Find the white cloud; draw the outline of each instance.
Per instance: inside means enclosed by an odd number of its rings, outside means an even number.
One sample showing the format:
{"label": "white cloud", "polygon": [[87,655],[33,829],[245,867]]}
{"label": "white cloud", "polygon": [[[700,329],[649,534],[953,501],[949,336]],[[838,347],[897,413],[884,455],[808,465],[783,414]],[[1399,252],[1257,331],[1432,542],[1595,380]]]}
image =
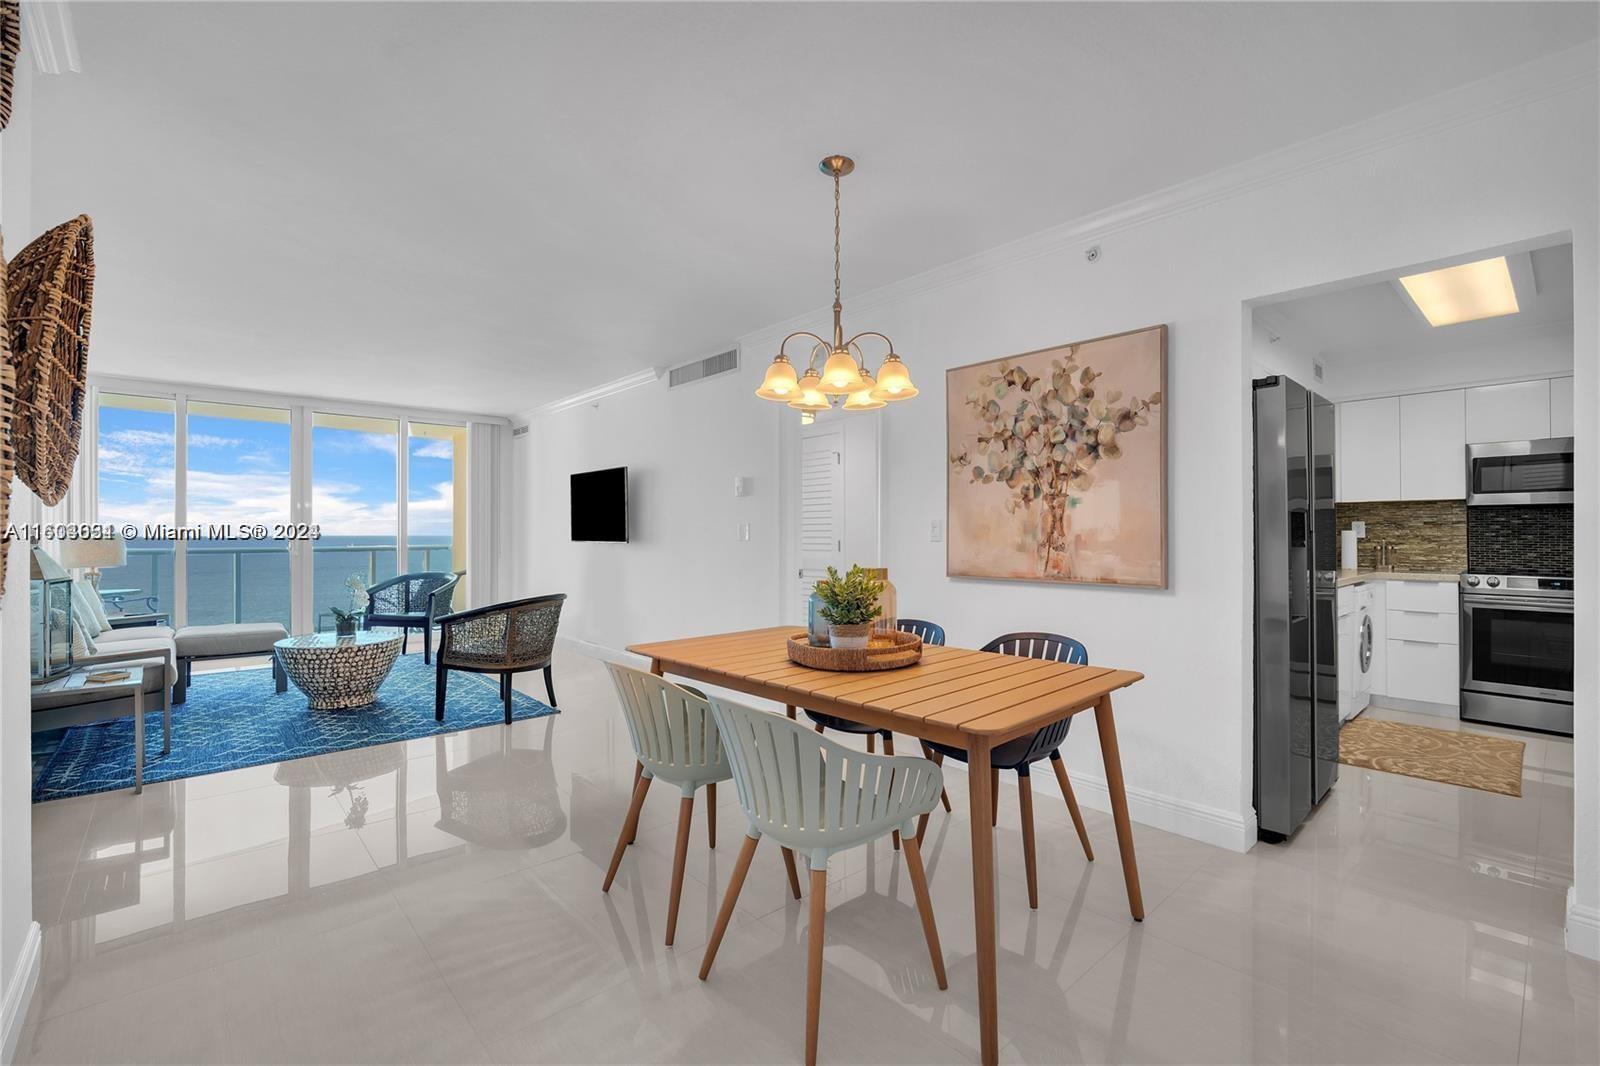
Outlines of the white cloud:
{"label": "white cloud", "polygon": [[442,439],[429,439],[425,444],[415,448],[412,453],[414,457],[418,457],[451,460],[456,456],[453,441]]}

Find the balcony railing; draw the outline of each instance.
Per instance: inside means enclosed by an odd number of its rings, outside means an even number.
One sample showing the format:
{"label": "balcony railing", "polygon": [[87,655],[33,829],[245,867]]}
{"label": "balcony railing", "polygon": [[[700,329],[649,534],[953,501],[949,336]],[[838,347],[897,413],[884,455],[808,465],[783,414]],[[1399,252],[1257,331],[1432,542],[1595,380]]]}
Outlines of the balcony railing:
{"label": "balcony railing", "polygon": [[[284,547],[189,545],[188,620],[191,624],[251,621],[281,621],[287,624],[290,606],[289,551]],[[396,545],[315,545],[312,555],[314,603],[340,605],[347,595],[342,584],[353,573],[362,573],[368,586],[396,574]],[[136,587],[140,591],[127,597],[124,606],[131,614],[141,611],[149,600],[151,610],[171,610],[173,550],[156,548],[128,548],[126,566],[104,573],[101,588]],[[451,544],[408,545],[409,558],[423,570],[450,569],[454,558]],[[327,612],[319,610],[319,629]],[[221,560],[223,576],[213,569]],[[281,568],[271,563],[282,559]]]}

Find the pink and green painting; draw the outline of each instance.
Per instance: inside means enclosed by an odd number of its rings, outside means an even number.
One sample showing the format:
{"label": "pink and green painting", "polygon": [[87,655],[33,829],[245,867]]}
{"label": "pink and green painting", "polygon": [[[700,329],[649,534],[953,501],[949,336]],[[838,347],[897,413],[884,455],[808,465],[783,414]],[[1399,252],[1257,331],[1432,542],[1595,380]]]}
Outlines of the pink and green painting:
{"label": "pink and green painting", "polygon": [[1166,327],[1161,325],[952,369],[947,372],[948,437],[947,572],[952,576],[1064,583],[1166,587],[1166,437],[1164,411]]}

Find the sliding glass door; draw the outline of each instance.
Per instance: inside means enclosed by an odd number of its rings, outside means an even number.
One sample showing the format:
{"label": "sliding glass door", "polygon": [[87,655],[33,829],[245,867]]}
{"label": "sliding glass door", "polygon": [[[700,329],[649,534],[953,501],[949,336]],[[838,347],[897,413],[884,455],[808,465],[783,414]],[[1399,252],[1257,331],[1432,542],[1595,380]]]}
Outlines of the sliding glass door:
{"label": "sliding glass door", "polygon": [[[353,574],[369,585],[410,570],[463,571],[466,563],[467,455],[465,425],[371,414],[318,410],[316,404],[287,397],[272,403],[237,403],[230,395],[139,394],[95,387],[96,431],[92,438],[99,522],[136,526],[139,535],[128,539],[126,565],[102,571],[100,585],[112,613],[168,613],[172,625],[272,621],[297,631],[332,629],[331,608],[349,606],[348,580]],[[312,539],[285,539],[297,522],[319,531]],[[454,600],[459,607],[467,602],[464,585]],[[251,527],[265,527],[267,537],[250,536]]]}
{"label": "sliding glass door", "polygon": [[349,606],[349,593],[344,584],[352,575],[369,585],[397,575],[399,543],[399,420],[316,412],[312,424],[312,520],[320,529],[320,537],[313,542],[312,602],[316,630],[333,629],[334,621],[329,608]]}
{"label": "sliding glass door", "polygon": [[223,526],[238,532],[251,525],[264,526],[270,533],[291,520],[291,413],[290,409],[192,401],[187,404],[187,523],[206,535],[185,543],[187,624],[214,624],[236,622],[276,622],[291,625],[291,587],[290,543],[283,539],[215,539]]}
{"label": "sliding glass door", "polygon": [[151,528],[176,524],[176,405],[173,399],[101,392],[97,409],[98,432],[96,436],[98,521],[133,527],[137,535],[126,538],[126,565],[101,570],[98,586],[109,614],[171,613],[174,605],[174,540]]}
{"label": "sliding glass door", "polygon": [[[461,571],[465,570],[466,427],[460,426],[409,422],[407,461],[407,549],[409,571]],[[464,577],[452,603],[459,607],[468,603]]]}

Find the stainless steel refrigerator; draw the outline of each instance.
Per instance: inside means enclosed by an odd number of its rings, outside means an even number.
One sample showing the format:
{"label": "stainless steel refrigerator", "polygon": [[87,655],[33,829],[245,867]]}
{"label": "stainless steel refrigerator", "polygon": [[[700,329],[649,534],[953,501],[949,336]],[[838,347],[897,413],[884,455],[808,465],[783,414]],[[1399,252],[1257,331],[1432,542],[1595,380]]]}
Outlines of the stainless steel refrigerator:
{"label": "stainless steel refrigerator", "polygon": [[1337,534],[1334,506],[1335,425],[1333,404],[1288,378],[1276,376],[1254,381],[1255,663],[1254,745],[1255,749],[1254,797],[1261,840],[1280,842],[1294,832],[1337,779],[1339,742],[1336,582]]}

